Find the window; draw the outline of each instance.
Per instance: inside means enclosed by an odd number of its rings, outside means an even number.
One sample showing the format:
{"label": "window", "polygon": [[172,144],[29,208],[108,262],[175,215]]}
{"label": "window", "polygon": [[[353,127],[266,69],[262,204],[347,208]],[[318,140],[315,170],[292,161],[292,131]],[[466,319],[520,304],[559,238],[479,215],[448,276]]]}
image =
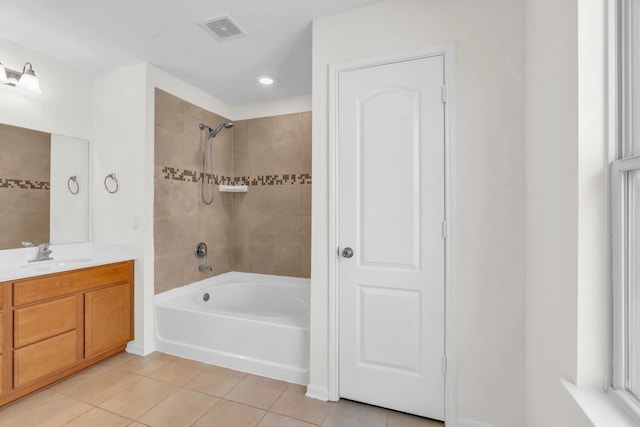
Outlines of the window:
{"label": "window", "polygon": [[612,282],[613,286],[613,333],[612,396],[640,423],[640,0],[616,0],[616,54],[615,67],[616,92],[609,97],[615,106],[615,142],[615,152],[611,167]]}

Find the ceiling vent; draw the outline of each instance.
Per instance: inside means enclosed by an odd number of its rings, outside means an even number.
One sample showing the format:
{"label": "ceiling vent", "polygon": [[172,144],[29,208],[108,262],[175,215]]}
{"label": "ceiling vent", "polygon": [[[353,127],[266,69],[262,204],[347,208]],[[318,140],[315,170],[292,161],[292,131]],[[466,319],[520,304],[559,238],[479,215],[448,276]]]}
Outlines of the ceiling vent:
{"label": "ceiling vent", "polygon": [[248,34],[232,20],[230,16],[226,15],[199,22],[199,25],[212,34],[219,40],[228,40],[244,36]]}

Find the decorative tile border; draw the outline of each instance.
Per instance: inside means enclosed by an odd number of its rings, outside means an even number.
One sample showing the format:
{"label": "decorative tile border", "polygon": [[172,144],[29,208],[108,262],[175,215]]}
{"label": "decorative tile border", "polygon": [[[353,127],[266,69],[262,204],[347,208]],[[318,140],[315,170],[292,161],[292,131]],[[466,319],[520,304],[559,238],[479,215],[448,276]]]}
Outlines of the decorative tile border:
{"label": "decorative tile border", "polygon": [[[311,174],[307,173],[300,173],[298,174],[283,174],[233,177],[213,175],[213,180],[215,184],[232,185],[267,186],[301,184],[312,184]],[[203,180],[204,173],[165,166],[162,170],[163,179],[199,183]],[[211,183],[212,179],[211,174],[206,174],[206,183]]]}
{"label": "decorative tile border", "polygon": [[[203,181],[204,173],[187,170],[165,166],[162,170],[164,179],[187,182],[191,182],[198,183]],[[213,181],[217,185],[221,184],[226,185],[232,185],[232,178],[228,176],[220,176],[213,174]],[[211,183],[212,177],[210,174],[206,174],[206,183]]]}
{"label": "decorative tile border", "polygon": [[0,178],[0,188],[14,188],[34,190],[50,190],[50,183],[45,181],[36,181],[16,179]]}
{"label": "decorative tile border", "polygon": [[248,176],[234,177],[233,180],[234,185],[246,185],[255,186],[260,185],[265,186],[295,184],[312,184],[311,174],[307,173],[301,173],[299,174],[266,175],[256,176]]}

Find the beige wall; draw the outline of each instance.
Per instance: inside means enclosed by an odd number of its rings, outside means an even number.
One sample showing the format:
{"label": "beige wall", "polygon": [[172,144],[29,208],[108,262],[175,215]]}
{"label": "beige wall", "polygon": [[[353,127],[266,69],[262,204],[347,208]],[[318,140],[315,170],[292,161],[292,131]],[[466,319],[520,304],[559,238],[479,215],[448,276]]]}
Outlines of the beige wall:
{"label": "beige wall", "polygon": [[[311,113],[299,113],[237,121],[232,129],[225,129],[215,137],[213,154],[215,180],[219,182],[250,186],[247,193],[220,193],[216,184],[214,202],[208,206],[201,199],[202,151],[207,133],[200,130],[197,124],[204,123],[214,128],[229,119],[208,111],[161,90],[155,89],[155,149],[154,210],[155,294],[232,270],[237,271],[303,277],[310,277],[311,182]],[[208,244],[209,256],[204,261],[195,257],[193,249],[200,240]],[[198,271],[198,264],[212,265],[212,274]]]}
{"label": "beige wall", "polygon": [[[155,168],[154,213],[155,281],[155,294],[232,270],[231,220],[232,214],[232,194],[219,192],[216,184],[214,202],[207,206],[201,198],[202,166],[202,152],[208,133],[199,129],[199,123],[204,123],[212,127],[229,120],[187,102],[163,91],[156,89],[155,114]],[[232,131],[224,130],[214,138],[213,152],[215,180],[225,179],[229,180],[232,174]],[[209,254],[205,260],[195,257],[194,249],[198,242],[206,242]],[[199,272],[198,264],[210,265],[215,270],[211,273]]]}
{"label": "beige wall", "polygon": [[312,241],[311,384],[326,388],[328,378],[327,341],[327,293],[329,256],[334,252],[327,244],[327,172],[328,168],[327,147],[327,66],[332,63],[357,58],[401,52],[450,41],[456,42],[457,55],[456,142],[457,189],[454,195],[458,216],[455,260],[457,327],[457,401],[459,417],[495,426],[516,427],[525,425],[525,287],[524,264],[525,211],[524,106],[525,76],[524,46],[525,0],[448,0],[387,0],[371,6],[314,21],[313,72],[313,166],[314,176]]}
{"label": "beige wall", "polygon": [[238,271],[301,277],[310,277],[311,221],[311,112],[306,112],[239,121],[234,128],[233,159],[234,176],[237,183],[250,185],[248,193],[237,193],[233,195],[233,222],[234,270]]}
{"label": "beige wall", "polygon": [[51,134],[19,127],[0,124],[0,219],[0,249],[8,249],[21,247],[21,241],[28,241],[37,244],[50,241],[50,229],[49,225],[50,211],[50,194]]}

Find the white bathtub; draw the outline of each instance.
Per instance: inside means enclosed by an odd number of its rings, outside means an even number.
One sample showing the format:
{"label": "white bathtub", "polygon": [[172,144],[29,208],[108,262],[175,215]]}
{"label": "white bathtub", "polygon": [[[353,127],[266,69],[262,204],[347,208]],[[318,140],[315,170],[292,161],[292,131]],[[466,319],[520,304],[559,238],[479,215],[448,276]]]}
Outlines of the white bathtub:
{"label": "white bathtub", "polygon": [[[309,279],[231,272],[155,295],[155,337],[157,350],[182,357],[304,385],[308,384],[309,376]],[[204,302],[205,293],[210,297]]]}

